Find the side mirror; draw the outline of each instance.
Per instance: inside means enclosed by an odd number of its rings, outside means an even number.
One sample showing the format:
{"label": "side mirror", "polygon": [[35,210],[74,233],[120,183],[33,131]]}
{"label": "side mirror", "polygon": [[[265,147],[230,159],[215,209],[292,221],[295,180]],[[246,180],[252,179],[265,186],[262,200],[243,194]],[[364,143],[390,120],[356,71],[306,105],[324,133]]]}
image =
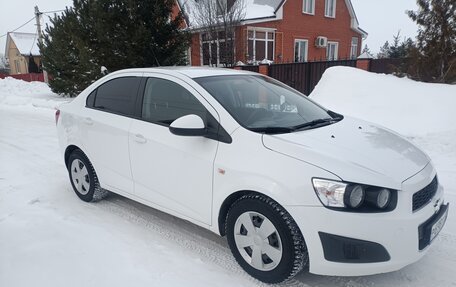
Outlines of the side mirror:
{"label": "side mirror", "polygon": [[179,118],[172,122],[169,128],[170,132],[176,135],[183,136],[203,136],[207,134],[207,130],[203,121],[201,117],[193,114],[183,116]]}

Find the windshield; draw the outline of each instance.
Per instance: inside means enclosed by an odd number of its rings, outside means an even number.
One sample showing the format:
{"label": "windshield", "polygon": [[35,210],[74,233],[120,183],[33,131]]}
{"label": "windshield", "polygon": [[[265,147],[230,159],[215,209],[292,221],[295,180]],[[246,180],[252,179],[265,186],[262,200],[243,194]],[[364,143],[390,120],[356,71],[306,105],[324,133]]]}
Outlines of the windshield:
{"label": "windshield", "polygon": [[254,131],[268,133],[282,133],[291,132],[304,129],[314,128],[330,124],[338,120],[342,119],[342,116],[325,110],[308,99],[303,95],[293,90],[287,86],[277,81],[270,78],[257,75],[237,75],[233,76],[215,76],[196,78],[195,81],[208,91],[235,119],[239,124],[248,129]]}

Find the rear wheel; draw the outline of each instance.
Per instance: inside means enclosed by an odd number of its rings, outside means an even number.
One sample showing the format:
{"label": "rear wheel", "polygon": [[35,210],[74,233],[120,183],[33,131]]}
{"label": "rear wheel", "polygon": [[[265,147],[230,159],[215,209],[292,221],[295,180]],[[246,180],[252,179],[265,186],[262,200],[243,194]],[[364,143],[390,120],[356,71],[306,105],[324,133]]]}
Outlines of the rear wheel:
{"label": "rear wheel", "polygon": [[302,235],[298,227],[292,218],[284,208],[270,198],[261,195],[253,194],[243,196],[233,204],[228,213],[226,225],[226,232],[229,245],[232,252],[235,258],[242,268],[253,277],[261,281],[268,283],[279,283],[292,278],[308,263],[308,255],[306,246]]}
{"label": "rear wheel", "polygon": [[70,180],[73,188],[78,197],[82,200],[88,202],[97,201],[103,198],[107,195],[107,191],[101,189],[98,180],[96,173],[92,165],[86,155],[80,150],[75,150],[70,154],[68,161],[68,168]]}

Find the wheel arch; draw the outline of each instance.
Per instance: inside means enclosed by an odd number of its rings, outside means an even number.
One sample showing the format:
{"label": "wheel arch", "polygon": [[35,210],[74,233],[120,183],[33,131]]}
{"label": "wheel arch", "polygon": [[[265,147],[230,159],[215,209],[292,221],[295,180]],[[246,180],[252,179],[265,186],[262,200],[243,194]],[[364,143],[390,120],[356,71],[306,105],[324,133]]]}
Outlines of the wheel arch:
{"label": "wheel arch", "polygon": [[68,169],[68,161],[70,156],[75,150],[79,150],[88,158],[87,154],[83,151],[83,149],[76,145],[72,144],[71,144],[67,146],[64,153],[64,159],[65,165]]}
{"label": "wheel arch", "polygon": [[233,203],[243,196],[248,194],[261,195],[269,198],[276,202],[280,205],[279,201],[275,198],[268,194],[252,190],[240,190],[230,194],[222,203],[219,209],[218,216],[218,231],[221,236],[225,236],[226,234],[225,230],[226,218],[228,214],[228,212]]}

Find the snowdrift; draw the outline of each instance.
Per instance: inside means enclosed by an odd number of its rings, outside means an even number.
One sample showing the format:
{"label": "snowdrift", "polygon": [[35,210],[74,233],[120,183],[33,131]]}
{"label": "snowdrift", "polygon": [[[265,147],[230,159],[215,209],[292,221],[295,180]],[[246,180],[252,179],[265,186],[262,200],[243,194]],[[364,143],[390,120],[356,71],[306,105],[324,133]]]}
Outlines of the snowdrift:
{"label": "snowdrift", "polygon": [[13,106],[28,106],[55,109],[61,104],[70,100],[69,98],[64,98],[52,92],[47,84],[40,82],[28,82],[8,77],[4,79],[0,79],[0,105]]}
{"label": "snowdrift", "polygon": [[417,82],[406,78],[400,78],[390,75],[370,73],[359,69],[347,67],[332,67],[327,70],[310,97],[327,108],[343,114],[352,116],[380,124],[407,136],[423,135],[454,130],[456,122],[452,114],[456,105],[456,85],[434,84]]}

